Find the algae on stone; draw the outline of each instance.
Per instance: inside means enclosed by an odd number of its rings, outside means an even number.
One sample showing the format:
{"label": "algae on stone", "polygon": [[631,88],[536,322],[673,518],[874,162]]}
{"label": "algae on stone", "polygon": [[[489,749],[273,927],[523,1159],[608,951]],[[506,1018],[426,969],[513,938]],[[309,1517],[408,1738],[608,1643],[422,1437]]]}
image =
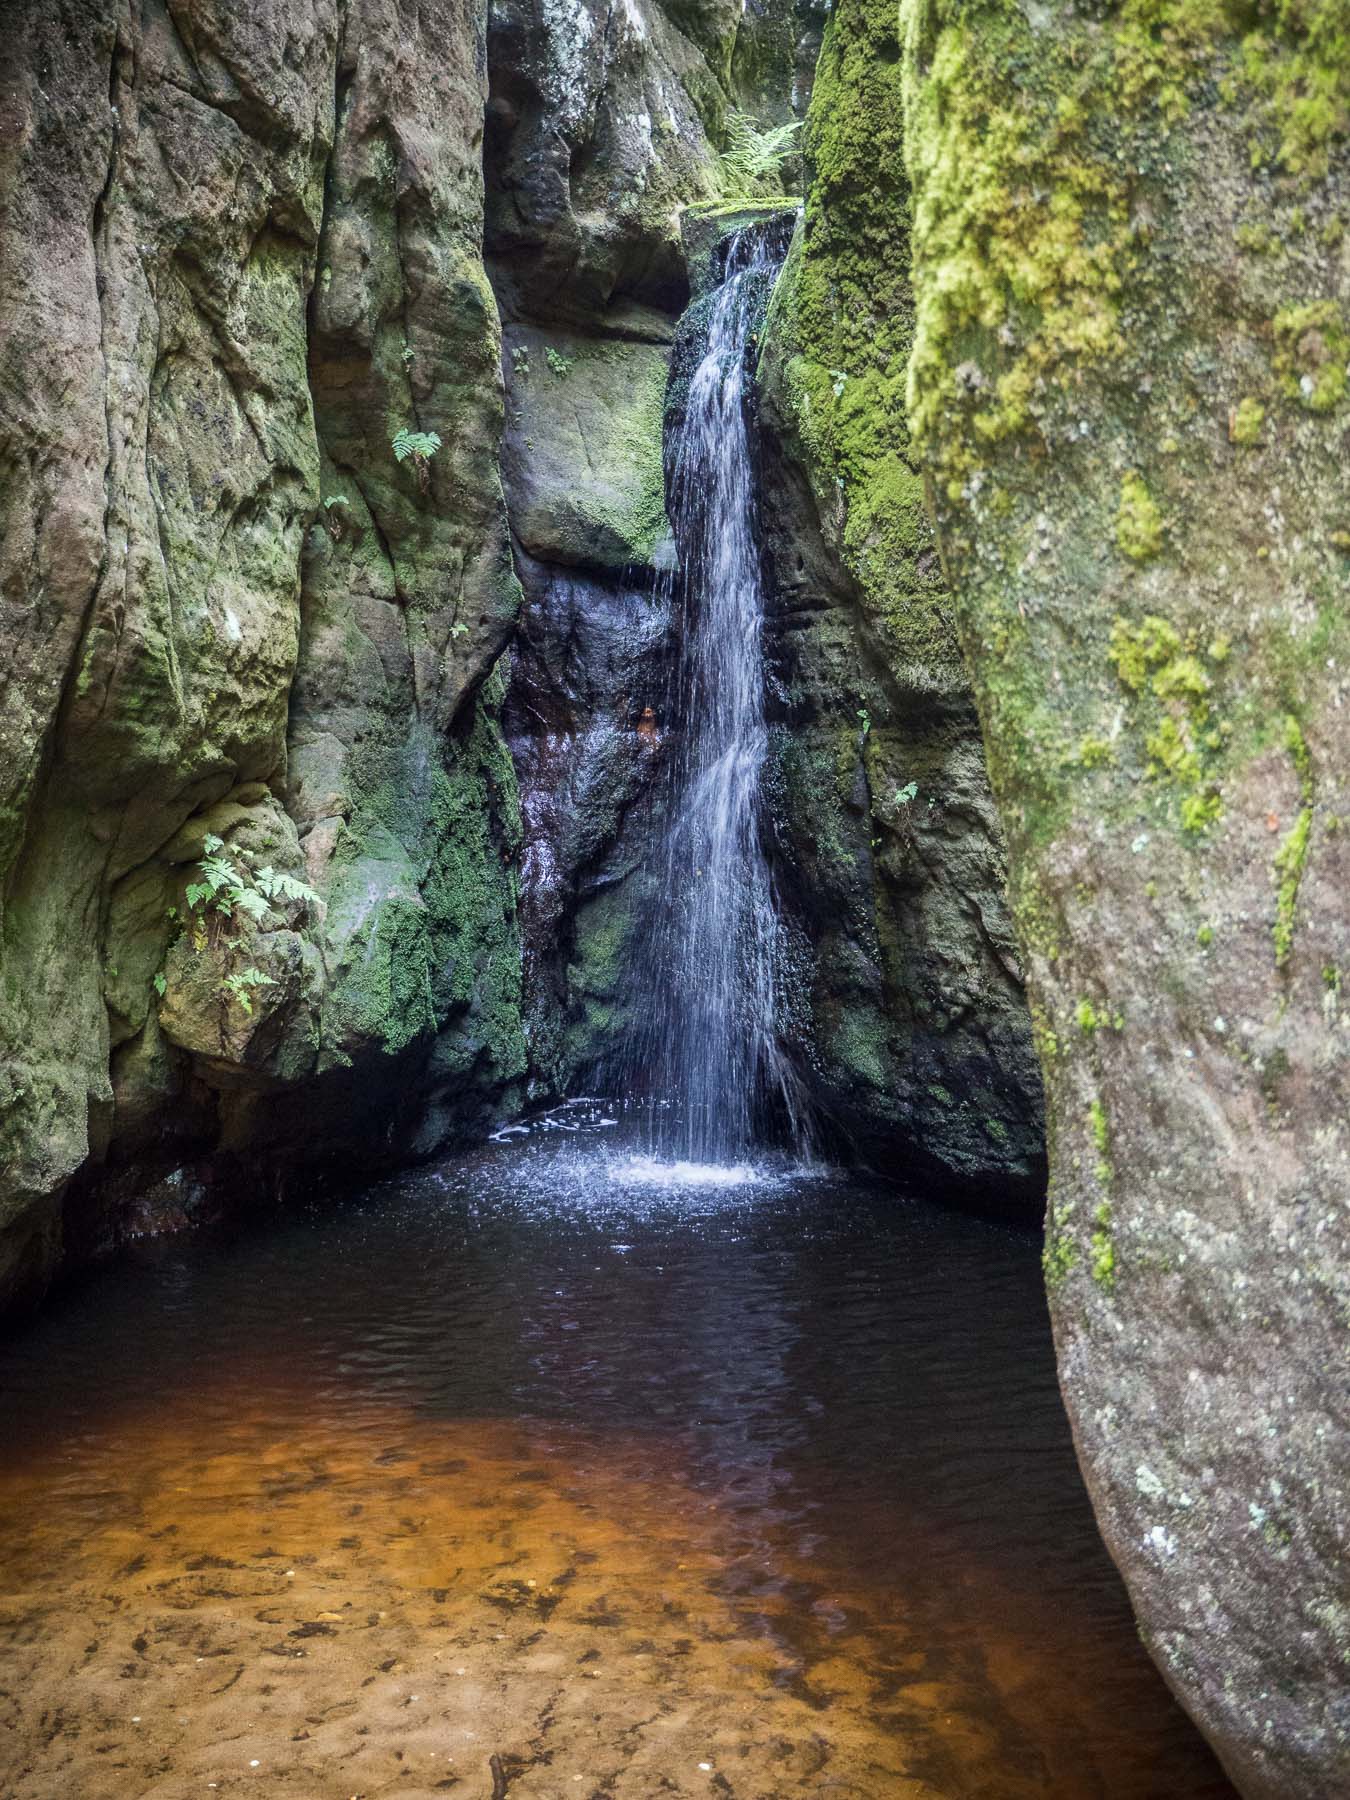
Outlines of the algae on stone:
{"label": "algae on stone", "polygon": [[759,373],[764,445],[764,526],[775,580],[766,635],[776,720],[768,797],[776,873],[791,944],[784,1022],[823,1117],[877,1167],[903,1153],[945,1185],[998,1193],[1009,1209],[1036,1205],[1043,1171],[1039,1081],[1003,893],[1003,850],[982,761],[979,732],[907,426],[904,391],[915,314],[908,280],[910,211],[901,132],[896,12],[876,0],[843,0],[826,28],[804,140],[807,177],[803,216],[765,321]]}
{"label": "algae on stone", "polygon": [[[1343,5],[1190,5],[1121,0],[1091,8],[902,0],[905,153],[911,178],[916,331],[907,395],[1008,840],[1013,904],[1037,1017],[1051,1123],[1052,1196],[1047,1258],[1063,1387],[1096,1511],[1158,1662],[1247,1795],[1331,1795],[1350,1781],[1350,1746],[1342,1701],[1344,1573],[1335,1556],[1337,1460],[1346,1431],[1343,1322],[1350,1295],[1346,1054],[1321,973],[1346,957],[1346,739],[1342,716],[1350,574],[1343,552],[1347,273],[1341,216],[1350,169],[1350,44]],[[1134,1471],[1171,1459],[1196,1501],[1164,1524]],[[1297,1526],[1277,1545],[1248,1530],[1253,1498],[1278,1491]],[[1121,1032],[1071,1030],[1082,995],[1107,995]],[[1110,1097],[1110,1202],[1102,1197],[1095,1101]]]}

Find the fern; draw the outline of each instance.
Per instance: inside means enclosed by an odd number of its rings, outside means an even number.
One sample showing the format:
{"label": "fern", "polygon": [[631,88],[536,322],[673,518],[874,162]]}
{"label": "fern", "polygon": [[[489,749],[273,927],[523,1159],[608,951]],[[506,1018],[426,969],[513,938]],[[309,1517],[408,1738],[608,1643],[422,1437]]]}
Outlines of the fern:
{"label": "fern", "polygon": [[250,990],[277,985],[275,979],[256,967],[249,967],[225,977],[221,983],[222,994],[235,1000],[246,1015],[251,1016],[253,1011]]}
{"label": "fern", "polygon": [[425,493],[429,484],[431,461],[441,446],[441,438],[436,432],[413,432],[402,426],[390,441],[395,458],[400,464],[409,459],[413,461],[421,490]]}
{"label": "fern", "polygon": [[311,905],[318,905],[320,897],[316,891],[298,879],[265,866],[254,873],[253,880],[258,891],[268,899],[279,899],[303,901]]}
{"label": "fern", "polygon": [[392,440],[392,448],[397,461],[402,462],[410,457],[428,460],[434,456],[441,446],[441,439],[437,433],[413,432],[404,427],[398,430]]}
{"label": "fern", "polygon": [[[190,910],[208,909],[229,917],[245,890],[245,878],[234,864],[217,855],[207,854],[198,864],[200,880],[187,886],[186,899]],[[220,846],[220,840],[207,837],[207,846]]]}
{"label": "fern", "polygon": [[802,122],[795,120],[761,130],[750,115],[734,110],[728,117],[728,142],[718,159],[715,182],[722,197],[775,195],[782,192],[785,166],[797,152],[797,138]]}
{"label": "fern", "polygon": [[[241,931],[226,934],[225,922],[248,918],[261,927],[270,918],[273,908],[298,903],[308,908],[320,905],[320,894],[301,880],[267,864],[253,871],[244,860],[244,853],[236,851],[237,862],[226,857],[223,839],[209,832],[203,836],[203,855],[197,866],[197,879],[185,885],[186,915],[184,923],[192,949],[199,955],[209,951],[222,952],[227,964],[246,941]],[[223,976],[218,987],[223,1007],[234,1001],[247,1017],[253,1014],[253,994],[259,989],[278,985],[274,978],[252,964]],[[162,971],[153,978],[154,990],[163,999],[168,983]]]}
{"label": "fern", "polygon": [[269,865],[255,871],[240,868],[219,854],[226,844],[209,831],[202,840],[203,857],[198,864],[198,879],[188,883],[184,895],[189,913],[193,914],[193,943],[198,951],[206,948],[205,916],[210,913],[218,921],[242,913],[261,925],[277,902],[300,900],[309,908],[319,904],[319,895],[308,884]]}
{"label": "fern", "polygon": [[260,922],[269,915],[268,898],[255,888],[249,887],[241,887],[231,893],[232,907]]}
{"label": "fern", "polygon": [[204,880],[214,893],[224,889],[237,888],[242,885],[244,878],[234,864],[219,856],[206,856],[199,865]]}

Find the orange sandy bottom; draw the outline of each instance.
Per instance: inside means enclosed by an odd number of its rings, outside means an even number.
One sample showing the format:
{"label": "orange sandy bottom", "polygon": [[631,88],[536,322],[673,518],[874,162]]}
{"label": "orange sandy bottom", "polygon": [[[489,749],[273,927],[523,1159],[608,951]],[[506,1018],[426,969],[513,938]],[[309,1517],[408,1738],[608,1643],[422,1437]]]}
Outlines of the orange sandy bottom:
{"label": "orange sandy bottom", "polygon": [[[235,1410],[223,1431],[218,1408],[172,1407],[116,1425],[117,1458],[37,1445],[0,1476],[0,1785],[9,1800],[155,1800],[265,1792],[386,1800],[492,1795],[496,1755],[511,1800],[728,1795],[744,1800],[923,1800],[1121,1793],[1102,1777],[1131,1757],[1115,1694],[1103,1687],[1099,1719],[1057,1717],[1057,1671],[1027,1646],[1046,1636],[1035,1595],[1010,1595],[974,1568],[986,1628],[956,1680],[935,1675],[921,1620],[901,1617],[894,1598],[841,1590],[772,1512],[772,1476],[720,1496],[691,1489],[675,1442],[568,1439],[546,1427],[365,1410],[340,1424]],[[1024,1734],[1039,1747],[1024,1768],[1009,1767],[1007,1745]]]}

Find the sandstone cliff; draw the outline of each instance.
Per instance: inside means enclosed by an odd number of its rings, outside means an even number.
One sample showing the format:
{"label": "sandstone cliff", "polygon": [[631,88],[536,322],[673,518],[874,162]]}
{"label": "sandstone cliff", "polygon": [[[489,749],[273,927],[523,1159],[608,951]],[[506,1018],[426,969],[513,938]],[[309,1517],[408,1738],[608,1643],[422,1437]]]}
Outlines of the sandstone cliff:
{"label": "sandstone cliff", "polygon": [[[823,15],[811,4],[479,7],[317,0],[298,6],[60,0],[3,8],[9,54],[0,97],[0,603],[9,656],[0,706],[0,1301],[39,1291],[58,1260],[365,1163],[432,1152],[537,1094],[604,1077],[630,1012],[626,950],[653,894],[648,856],[673,626],[655,579],[672,554],[662,497],[662,439],[675,326],[719,238],[749,214],[721,205],[717,151],[735,109],[782,122],[806,106]],[[777,744],[768,810],[797,977],[785,1026],[837,1143],[891,1170],[1036,1186],[1040,1125],[1015,957],[1001,907],[1002,855],[930,547],[913,505],[903,543],[874,504],[837,511],[842,451],[794,414],[785,397],[849,370],[844,413],[892,412],[901,342],[828,344],[815,292],[856,224],[848,176],[816,189],[767,364],[765,510],[778,606],[773,648]],[[842,117],[868,51],[839,33],[821,120]],[[900,584],[882,625],[860,597],[883,560]]]}
{"label": "sandstone cliff", "polygon": [[[0,727],[4,1006],[0,1022],[0,1290],[40,1282],[66,1232],[83,1241],[115,1228],[108,1204],[160,1184],[160,1206],[192,1212],[222,1171],[233,1184],[358,1148],[430,1148],[523,1073],[512,861],[520,838],[513,772],[495,721],[494,667],[518,607],[495,452],[501,429],[497,314],[481,266],[483,21],[454,7],[353,3],[131,6],[5,6],[6,73],[1,105],[0,591],[7,657]],[[187,902],[210,837],[245,884],[267,869],[316,894],[249,909]],[[399,428],[440,436],[425,475],[390,452]]]}
{"label": "sandstone cliff", "polygon": [[907,403],[983,721],[1048,1093],[1052,1162],[1046,1261],[1064,1390],[1100,1523],[1130,1587],[1147,1644],[1246,1794],[1276,1800],[1350,1790],[1350,1596],[1346,1583],[1348,1065],[1341,982],[1347,963],[1347,622],[1350,618],[1350,237],[1350,25],[1343,5],[1028,5],[908,0],[901,6],[916,319]]}

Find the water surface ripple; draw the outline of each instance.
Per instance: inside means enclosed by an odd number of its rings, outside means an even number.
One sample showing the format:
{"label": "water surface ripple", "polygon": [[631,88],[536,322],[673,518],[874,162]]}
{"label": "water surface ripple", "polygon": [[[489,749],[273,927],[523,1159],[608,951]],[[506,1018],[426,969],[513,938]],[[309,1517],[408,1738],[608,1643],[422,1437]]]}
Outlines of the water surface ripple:
{"label": "water surface ripple", "polygon": [[86,1280],[0,1351],[0,1791],[16,1800],[288,1792],[308,1796],[489,1796],[494,1755],[512,1800],[567,1796],[1020,1800],[1214,1800],[1231,1792],[1140,1649],[1121,1586],[1094,1532],[1057,1393],[1034,1240],[830,1173],[759,1166],[669,1173],[627,1151],[596,1109],[558,1115],[583,1129],[536,1133],[394,1181],[347,1206],[217,1236],[158,1243]]}

